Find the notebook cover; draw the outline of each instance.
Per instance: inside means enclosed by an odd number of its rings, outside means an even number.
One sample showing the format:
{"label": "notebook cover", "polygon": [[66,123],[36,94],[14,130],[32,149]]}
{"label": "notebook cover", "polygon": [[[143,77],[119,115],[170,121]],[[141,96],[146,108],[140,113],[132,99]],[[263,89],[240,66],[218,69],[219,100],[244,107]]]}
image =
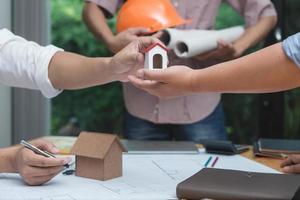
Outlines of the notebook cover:
{"label": "notebook cover", "polygon": [[287,154],[296,153],[300,153],[300,140],[293,140],[275,139],[265,139],[263,138],[258,141],[259,149],[261,153],[269,152],[276,153],[282,153]]}
{"label": "notebook cover", "polygon": [[267,157],[279,159],[285,159],[286,157],[286,155],[281,153],[275,152],[263,152],[265,153],[260,152],[258,142],[255,142],[253,145],[253,154],[258,157]]}
{"label": "notebook cover", "polygon": [[193,200],[205,198],[217,200],[292,200],[300,185],[300,176],[296,175],[275,174],[259,173],[247,172],[241,171],[210,168],[204,168],[204,169],[177,185],[177,197],[180,199],[186,199]]}

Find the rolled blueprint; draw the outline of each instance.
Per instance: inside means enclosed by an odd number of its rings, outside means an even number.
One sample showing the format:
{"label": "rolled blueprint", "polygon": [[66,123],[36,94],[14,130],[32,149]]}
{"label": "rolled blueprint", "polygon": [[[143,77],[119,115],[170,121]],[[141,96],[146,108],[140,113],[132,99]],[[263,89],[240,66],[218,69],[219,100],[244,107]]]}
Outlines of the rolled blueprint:
{"label": "rolled blueprint", "polygon": [[229,43],[233,42],[239,38],[240,37],[241,37],[244,32],[244,28],[241,26],[237,26],[235,27],[229,28],[221,30],[215,31],[209,31],[209,32],[201,30],[197,31],[192,31],[189,33],[185,33],[187,34],[182,33],[178,34],[180,37],[175,44],[174,49],[175,54],[179,57],[188,58],[207,52],[217,48],[218,44],[217,41],[220,39],[224,40],[224,41]]}
{"label": "rolled blueprint", "polygon": [[209,34],[215,32],[214,30],[183,30],[170,28],[164,30],[161,38],[160,38],[169,49],[174,49],[176,44],[178,41],[182,41],[185,38],[196,38],[204,36]]}

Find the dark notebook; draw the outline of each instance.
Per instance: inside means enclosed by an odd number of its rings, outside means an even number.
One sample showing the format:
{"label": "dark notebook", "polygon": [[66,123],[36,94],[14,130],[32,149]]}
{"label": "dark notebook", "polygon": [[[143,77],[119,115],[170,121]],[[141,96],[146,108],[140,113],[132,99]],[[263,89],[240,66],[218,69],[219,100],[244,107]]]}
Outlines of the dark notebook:
{"label": "dark notebook", "polygon": [[255,142],[253,145],[253,154],[258,157],[269,157],[274,158],[283,159],[287,157],[287,155],[282,153],[276,152],[261,152],[259,148],[258,142]]}
{"label": "dark notebook", "polygon": [[177,185],[177,197],[180,199],[187,199],[192,200],[208,198],[208,199],[221,200],[299,200],[300,196],[297,192],[300,186],[300,176],[298,175],[272,174],[247,172],[241,171],[210,168],[204,168],[204,169]]}
{"label": "dark notebook", "polygon": [[300,140],[293,140],[275,139],[260,139],[258,142],[258,147],[260,152],[263,153],[281,153],[285,154],[296,153],[300,153]]}

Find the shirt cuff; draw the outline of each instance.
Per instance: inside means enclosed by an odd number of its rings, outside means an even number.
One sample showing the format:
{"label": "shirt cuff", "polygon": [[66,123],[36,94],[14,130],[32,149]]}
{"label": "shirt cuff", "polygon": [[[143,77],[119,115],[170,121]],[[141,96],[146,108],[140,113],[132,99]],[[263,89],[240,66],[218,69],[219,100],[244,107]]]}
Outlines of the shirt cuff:
{"label": "shirt cuff", "polygon": [[63,91],[61,90],[55,89],[50,80],[48,75],[48,71],[50,63],[53,57],[57,52],[62,51],[64,50],[51,45],[48,46],[43,49],[43,52],[41,52],[40,56],[37,62],[38,69],[35,75],[35,80],[38,87],[44,96],[48,98],[52,98],[58,95]]}
{"label": "shirt cuff", "polygon": [[277,14],[273,4],[270,4],[268,5],[257,12],[251,11],[251,10],[247,13],[245,15],[246,27],[250,27],[255,25],[261,18],[266,17],[273,17],[277,16]]}
{"label": "shirt cuff", "polygon": [[294,35],[289,37],[283,41],[282,46],[283,50],[288,57],[300,68],[300,33],[298,33]]}
{"label": "shirt cuff", "polygon": [[84,0],[87,2],[91,2],[96,4],[103,9],[108,12],[110,18],[114,16],[113,15],[117,12],[118,6],[119,6],[117,2],[113,0]]}
{"label": "shirt cuff", "polygon": [[18,36],[16,36],[12,33],[6,29],[0,29],[0,47],[8,41],[9,41],[17,37]]}

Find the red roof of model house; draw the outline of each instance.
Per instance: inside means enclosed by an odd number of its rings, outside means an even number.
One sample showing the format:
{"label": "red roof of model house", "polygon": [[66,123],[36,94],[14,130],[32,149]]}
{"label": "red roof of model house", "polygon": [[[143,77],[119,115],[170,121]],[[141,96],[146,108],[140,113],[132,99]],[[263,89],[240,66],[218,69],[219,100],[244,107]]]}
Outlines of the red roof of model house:
{"label": "red roof of model house", "polygon": [[166,47],[159,43],[155,43],[151,45],[144,50],[144,53],[148,52],[152,49],[157,46],[159,46],[163,49],[168,52],[169,51]]}

